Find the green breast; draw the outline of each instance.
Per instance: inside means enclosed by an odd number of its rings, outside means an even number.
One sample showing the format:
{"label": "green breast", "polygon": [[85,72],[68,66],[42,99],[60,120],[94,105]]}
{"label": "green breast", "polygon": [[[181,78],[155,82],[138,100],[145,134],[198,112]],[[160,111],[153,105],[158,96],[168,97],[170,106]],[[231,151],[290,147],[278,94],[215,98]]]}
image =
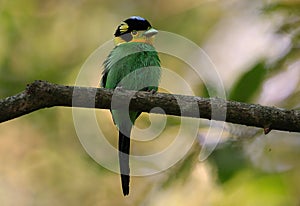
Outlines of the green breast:
{"label": "green breast", "polygon": [[154,47],[148,44],[135,42],[125,43],[115,47],[109,55],[107,59],[104,63],[104,70],[101,85],[106,88],[112,88],[121,87],[125,89],[134,90],[157,90],[161,73],[160,65],[160,61],[157,53]]}

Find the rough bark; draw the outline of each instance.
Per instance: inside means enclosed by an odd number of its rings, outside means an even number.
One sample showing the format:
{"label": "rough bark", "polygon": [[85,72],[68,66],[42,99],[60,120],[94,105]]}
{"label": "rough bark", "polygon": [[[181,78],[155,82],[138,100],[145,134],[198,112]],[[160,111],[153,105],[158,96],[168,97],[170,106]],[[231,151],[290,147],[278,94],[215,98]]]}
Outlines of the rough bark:
{"label": "rough bark", "polygon": [[[208,98],[160,93],[138,92],[119,89],[115,91],[101,88],[81,87],[67,86],[54,84],[44,81],[35,81],[34,83],[27,85],[26,89],[22,92],[13,96],[0,100],[0,123],[13,119],[40,109],[57,106],[76,107],[107,109],[116,109],[121,107],[130,97],[130,110],[140,111],[144,112],[163,113],[170,115],[183,116],[189,117],[210,119],[238,124],[263,128],[266,134],[273,129],[278,130],[294,132],[300,132],[300,110],[290,110],[273,107],[230,101],[218,98]],[[151,110],[155,107],[159,107],[163,110]],[[112,99],[115,100],[113,104],[111,104]]]}

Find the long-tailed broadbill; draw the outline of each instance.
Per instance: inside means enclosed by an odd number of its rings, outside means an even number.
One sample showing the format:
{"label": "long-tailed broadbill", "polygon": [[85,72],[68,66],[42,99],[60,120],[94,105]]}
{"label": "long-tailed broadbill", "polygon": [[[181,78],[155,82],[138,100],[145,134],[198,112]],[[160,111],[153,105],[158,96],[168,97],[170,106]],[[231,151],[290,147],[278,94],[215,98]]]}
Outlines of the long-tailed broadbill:
{"label": "long-tailed broadbill", "polygon": [[[114,38],[115,46],[103,63],[104,67],[103,75],[101,81],[101,86],[105,88],[114,89],[120,88],[130,90],[141,91],[157,91],[161,74],[160,61],[158,54],[153,45],[154,37],[158,32],[151,25],[146,19],[138,16],[133,16],[121,22],[114,34]],[[129,164],[130,142],[130,136],[133,125],[135,121],[142,112],[129,111],[128,105],[124,102],[124,107],[116,110],[111,110],[113,120],[119,131],[119,141],[118,145],[119,155],[119,160],[121,179],[123,194],[128,196],[129,192],[130,171]]]}

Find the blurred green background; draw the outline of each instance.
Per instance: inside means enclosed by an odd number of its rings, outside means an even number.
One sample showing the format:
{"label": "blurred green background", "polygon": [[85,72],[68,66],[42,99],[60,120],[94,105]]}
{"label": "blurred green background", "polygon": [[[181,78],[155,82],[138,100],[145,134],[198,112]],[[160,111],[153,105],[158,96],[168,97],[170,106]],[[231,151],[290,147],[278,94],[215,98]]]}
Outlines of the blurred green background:
{"label": "blurred green background", "polygon": [[[177,1],[111,1],[77,0],[70,1],[2,0],[0,4],[0,98],[16,94],[24,89],[27,83],[40,79],[60,84],[73,85],[82,65],[90,54],[99,46],[111,39],[119,22],[133,15],[139,15],[148,19],[155,28],[179,34],[193,41],[206,51],[214,63],[224,83],[228,99],[292,109],[300,109],[300,14],[300,2],[295,0],[261,1],[232,0],[224,1],[199,1],[195,0]],[[74,128],[71,109],[56,107],[35,112],[17,119],[0,124],[0,205],[137,205],[269,205],[300,205],[300,163],[298,158],[300,154],[300,134],[276,131],[271,131],[267,136],[263,135],[262,130],[238,125],[227,124],[221,143],[206,161],[197,161],[201,145],[197,141],[184,159],[166,171],[156,175],[132,178],[130,196],[125,198],[121,194],[119,175],[105,169],[88,156],[79,142]],[[177,60],[165,58],[162,54],[162,64],[174,70],[189,81],[197,95],[207,96],[203,83],[193,78],[194,74]],[[168,117],[166,134],[150,143],[152,148],[161,148],[162,143],[171,143],[169,138],[176,135],[180,122],[177,117]],[[108,112],[104,112],[104,130],[111,131],[114,127]],[[206,135],[208,121],[204,121],[199,130],[199,140]],[[137,124],[145,128],[149,123],[147,115],[143,115]],[[116,145],[115,131],[111,140]],[[143,151],[145,146],[138,148]]]}

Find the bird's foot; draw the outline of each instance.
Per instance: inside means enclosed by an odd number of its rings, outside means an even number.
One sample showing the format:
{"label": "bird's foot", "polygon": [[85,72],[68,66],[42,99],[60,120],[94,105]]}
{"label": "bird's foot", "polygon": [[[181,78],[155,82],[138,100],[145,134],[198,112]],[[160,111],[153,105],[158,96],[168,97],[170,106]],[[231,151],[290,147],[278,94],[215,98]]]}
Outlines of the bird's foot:
{"label": "bird's foot", "polygon": [[122,90],[124,88],[121,86],[116,86],[115,89],[118,90]]}
{"label": "bird's foot", "polygon": [[153,89],[152,88],[149,92],[152,94],[156,94],[157,92],[157,90]]}
{"label": "bird's foot", "polygon": [[114,90],[116,91],[114,92],[119,92],[117,91],[121,92],[125,90],[124,87],[120,86],[116,86]]}

